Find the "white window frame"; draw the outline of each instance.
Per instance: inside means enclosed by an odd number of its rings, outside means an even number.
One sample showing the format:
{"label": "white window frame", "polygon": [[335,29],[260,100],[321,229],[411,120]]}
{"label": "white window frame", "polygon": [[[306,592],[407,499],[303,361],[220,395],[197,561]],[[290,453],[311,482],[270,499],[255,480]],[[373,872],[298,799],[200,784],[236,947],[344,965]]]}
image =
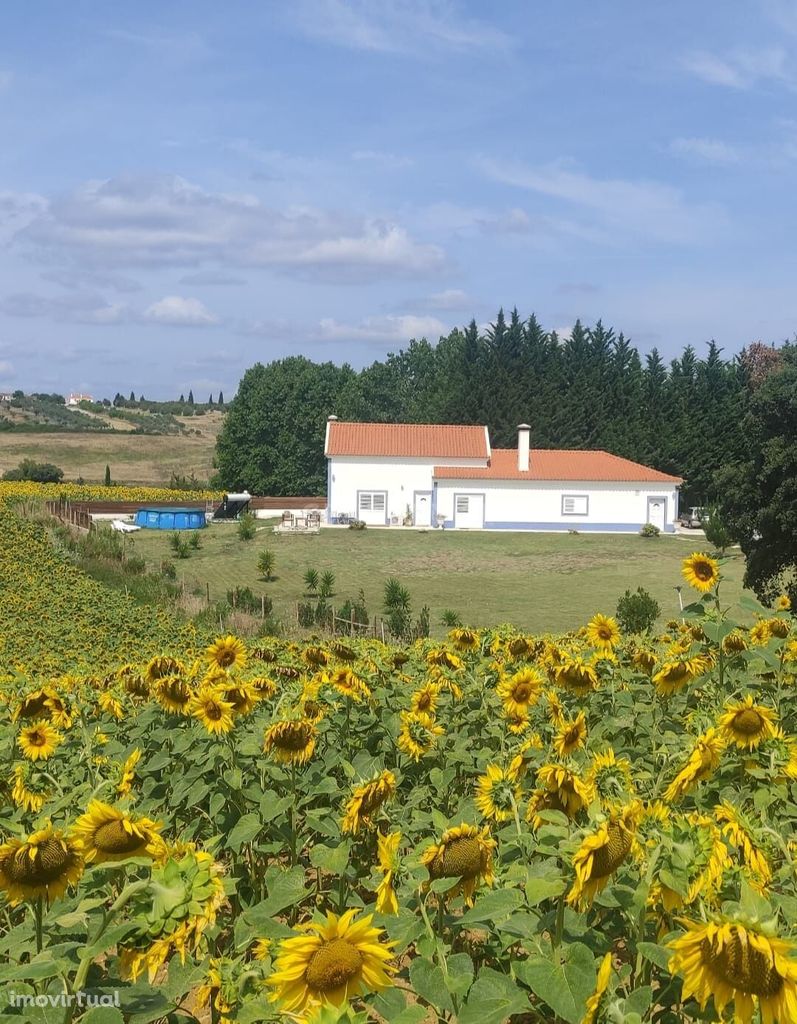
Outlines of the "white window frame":
{"label": "white window frame", "polygon": [[[562,494],[561,499],[561,514],[564,516],[589,516],[589,495],[581,494]],[[572,506],[568,508],[568,503]]]}
{"label": "white window frame", "polygon": [[[357,500],[357,515],[362,511],[366,512],[383,513],[387,516],[387,492],[383,490],[377,491],[358,491]],[[365,499],[368,503],[363,503]]]}
{"label": "white window frame", "polygon": [[469,495],[457,495],[455,499],[455,514],[469,514]]}

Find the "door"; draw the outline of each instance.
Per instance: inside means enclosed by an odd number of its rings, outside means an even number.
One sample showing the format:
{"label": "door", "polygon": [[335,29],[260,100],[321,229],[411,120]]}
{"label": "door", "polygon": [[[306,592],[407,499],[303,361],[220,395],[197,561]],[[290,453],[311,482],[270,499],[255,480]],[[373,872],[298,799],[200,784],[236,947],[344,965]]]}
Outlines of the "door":
{"label": "door", "polygon": [[666,518],[666,498],[662,497],[648,497],[648,517],[647,521],[658,528],[659,530],[664,531]]}
{"label": "door", "polygon": [[454,527],[460,529],[479,529],[484,527],[484,494],[471,494],[465,495],[461,494],[455,496]]}
{"label": "door", "polygon": [[431,512],[432,496],[431,492],[416,492],[414,498],[414,509],[413,522],[415,526],[431,526]]}
{"label": "door", "polygon": [[369,525],[386,525],[386,491],[359,491],[358,496],[358,519]]}

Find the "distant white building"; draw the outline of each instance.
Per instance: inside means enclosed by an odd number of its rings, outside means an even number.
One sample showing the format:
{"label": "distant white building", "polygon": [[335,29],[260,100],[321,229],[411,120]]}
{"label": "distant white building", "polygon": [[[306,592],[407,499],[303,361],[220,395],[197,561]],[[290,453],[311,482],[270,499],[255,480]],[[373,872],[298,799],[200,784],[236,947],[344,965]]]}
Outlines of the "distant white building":
{"label": "distant white building", "polygon": [[0,391],[0,402],[11,402],[13,398],[12,392]]}
{"label": "distant white building", "polygon": [[66,403],[67,406],[78,406],[82,401],[93,402],[94,400],[92,396],[88,394],[76,393],[70,393]]}
{"label": "distant white building", "polygon": [[492,449],[487,426],[351,423],[330,416],[326,429],[325,453],[328,459],[327,518],[332,524],[341,516],[359,519],[373,526],[400,525],[410,517],[414,526],[440,526],[457,529],[623,532],[634,533],[649,522],[664,532],[673,532],[678,512],[678,489],[683,479],[602,451],[530,449],[530,426],[519,425],[517,449]]}

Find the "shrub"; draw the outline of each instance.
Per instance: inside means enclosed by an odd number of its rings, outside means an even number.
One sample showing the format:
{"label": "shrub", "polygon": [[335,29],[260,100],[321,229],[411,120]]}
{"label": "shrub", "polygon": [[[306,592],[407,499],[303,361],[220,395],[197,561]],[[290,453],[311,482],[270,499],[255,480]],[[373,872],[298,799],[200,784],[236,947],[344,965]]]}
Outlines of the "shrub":
{"label": "shrub", "polygon": [[186,559],[190,557],[190,548],[187,540],[178,534],[177,539],[176,546],[174,546],[175,553],[178,559]]}
{"label": "shrub", "polygon": [[386,621],[392,634],[397,637],[408,637],[412,631],[411,602],[409,593],[396,578],[391,577],[385,582],[383,603]]}
{"label": "shrub", "polygon": [[734,539],[728,528],[722,519],[719,510],[715,505],[707,510],[702,524],[706,538],[721,554],[734,543]]}
{"label": "shrub", "polygon": [[172,550],[175,554],[179,551],[180,545],[182,539],[178,531],[173,531],[169,537],[169,544]]}
{"label": "shrub", "polygon": [[616,612],[617,619],[624,632],[631,633],[640,633],[650,631],[660,613],[660,607],[657,601],[643,588],[639,587],[634,593],[627,589],[618,602]]}
{"label": "shrub", "polygon": [[315,595],[319,589],[320,577],[318,571],[312,567],[308,567],[303,576],[303,582],[307,593]]}
{"label": "shrub", "polygon": [[199,550],[201,547],[201,538],[198,530],[194,530],[189,534],[188,544],[192,550]]}
{"label": "shrub", "polygon": [[425,605],[421,610],[415,624],[413,632],[416,638],[427,638],[430,634],[430,609]]}
{"label": "shrub", "polygon": [[369,614],[365,602],[364,591],[361,588],[356,599],[347,599],[338,611],[338,617],[357,626],[367,626],[370,621]]}
{"label": "shrub", "polygon": [[17,468],[6,471],[3,475],[3,479],[9,481],[28,481],[40,483],[60,483],[64,475],[63,470],[51,463],[38,463],[31,459],[27,458],[21,461]]}
{"label": "shrub", "polygon": [[441,615],[441,625],[450,628],[460,627],[463,624],[460,616],[457,612],[451,609],[444,609]]}
{"label": "shrub", "polygon": [[656,537],[660,536],[661,531],[658,527],[651,523],[645,523],[640,530],[640,536],[648,538]]}
{"label": "shrub", "polygon": [[364,521],[360,520],[353,520],[348,524],[348,528],[352,530],[365,530],[367,525]]}
{"label": "shrub", "polygon": [[335,574],[330,571],[325,571],[320,578],[320,583],[318,589],[318,593],[320,597],[325,599],[330,597],[334,594],[335,580]]}
{"label": "shrub", "polygon": [[241,514],[238,524],[238,535],[240,540],[245,541],[250,541],[255,538],[256,530],[256,518],[251,512],[245,512]]}
{"label": "shrub", "polygon": [[170,580],[175,580],[177,576],[177,569],[175,563],[169,560],[163,560],[160,565],[160,572],[163,577]]}
{"label": "shrub", "polygon": [[[227,604],[232,607],[250,614],[261,613],[263,604],[260,598],[253,594],[251,588],[238,586],[231,590],[228,590],[226,594]],[[270,599],[266,599],[266,612],[269,613],[272,609],[272,603]]]}
{"label": "shrub", "polygon": [[263,549],[258,558],[258,572],[261,577],[266,580],[270,580],[273,576],[276,559],[274,552],[268,549]]}
{"label": "shrub", "polygon": [[127,558],[124,563],[126,573],[133,575],[143,575],[146,571],[146,563],[145,559],[139,556],[134,555]]}

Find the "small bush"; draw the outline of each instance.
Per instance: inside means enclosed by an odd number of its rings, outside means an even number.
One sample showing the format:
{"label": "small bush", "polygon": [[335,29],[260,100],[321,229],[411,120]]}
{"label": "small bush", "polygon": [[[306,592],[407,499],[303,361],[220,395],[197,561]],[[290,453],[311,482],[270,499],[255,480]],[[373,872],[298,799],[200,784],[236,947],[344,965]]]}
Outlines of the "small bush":
{"label": "small bush", "polygon": [[640,587],[634,593],[627,589],[618,602],[616,612],[617,619],[623,631],[630,633],[642,633],[650,630],[660,614],[660,605],[644,588]]}
{"label": "small bush", "polygon": [[[231,607],[250,614],[260,614],[262,609],[262,603],[260,598],[253,594],[251,588],[238,586],[226,593],[227,604]],[[266,605],[266,611],[268,614],[271,610],[271,601],[267,598]]]}
{"label": "small bush", "polygon": [[371,620],[365,603],[364,591],[361,588],[356,599],[347,599],[338,611],[338,617],[351,624],[353,622],[355,626],[367,626]]}
{"label": "small bush", "polygon": [[256,518],[251,512],[245,512],[241,514],[238,524],[238,535],[240,540],[248,542],[255,538],[256,530]]}
{"label": "small bush", "polygon": [[175,563],[168,560],[163,560],[160,565],[160,572],[163,577],[170,580],[175,580],[177,577],[177,569]]}
{"label": "small bush", "polygon": [[448,628],[454,628],[462,626],[462,621],[460,615],[455,611],[451,609],[444,609],[441,615],[441,625],[442,625]]}
{"label": "small bush", "polygon": [[8,481],[28,481],[40,483],[60,483],[64,475],[63,470],[51,463],[38,463],[30,458],[22,459],[17,468],[6,471],[1,478]]}
{"label": "small bush", "polygon": [[193,530],[190,534],[188,541],[189,546],[193,550],[197,550],[201,549],[201,538],[198,530]]}
{"label": "small bush", "polygon": [[360,520],[353,520],[348,524],[348,528],[352,530],[365,530],[367,525],[364,521]]}
{"label": "small bush", "polygon": [[146,573],[146,563],[145,559],[139,556],[134,555],[127,558],[124,563],[126,573],[133,575],[140,575]]}
{"label": "small bush", "polygon": [[274,552],[268,549],[265,549],[260,552],[257,565],[258,569],[258,573],[260,577],[268,581],[273,577],[276,559]]}
{"label": "small bush", "polygon": [[170,534],[169,539],[169,544],[172,549],[176,554],[179,550],[182,539],[179,532],[175,531]]}
{"label": "small bush", "polygon": [[176,547],[174,548],[177,559],[186,559],[190,557],[190,548],[187,540],[178,534]]}
{"label": "small bush", "polygon": [[640,530],[640,536],[648,538],[656,537],[660,536],[661,531],[658,527],[651,523],[645,523]]}
{"label": "small bush", "polygon": [[335,581],[335,574],[330,571],[326,571],[321,575],[318,590],[319,596],[324,599],[331,597],[334,593]]}
{"label": "small bush", "polygon": [[320,577],[318,571],[312,567],[308,567],[303,576],[303,582],[307,593],[314,595],[318,592],[320,581]]}
{"label": "small bush", "polygon": [[715,548],[718,552],[722,553],[734,543],[734,539],[721,517],[719,510],[715,507],[711,507],[707,512],[702,524],[706,538]]}

